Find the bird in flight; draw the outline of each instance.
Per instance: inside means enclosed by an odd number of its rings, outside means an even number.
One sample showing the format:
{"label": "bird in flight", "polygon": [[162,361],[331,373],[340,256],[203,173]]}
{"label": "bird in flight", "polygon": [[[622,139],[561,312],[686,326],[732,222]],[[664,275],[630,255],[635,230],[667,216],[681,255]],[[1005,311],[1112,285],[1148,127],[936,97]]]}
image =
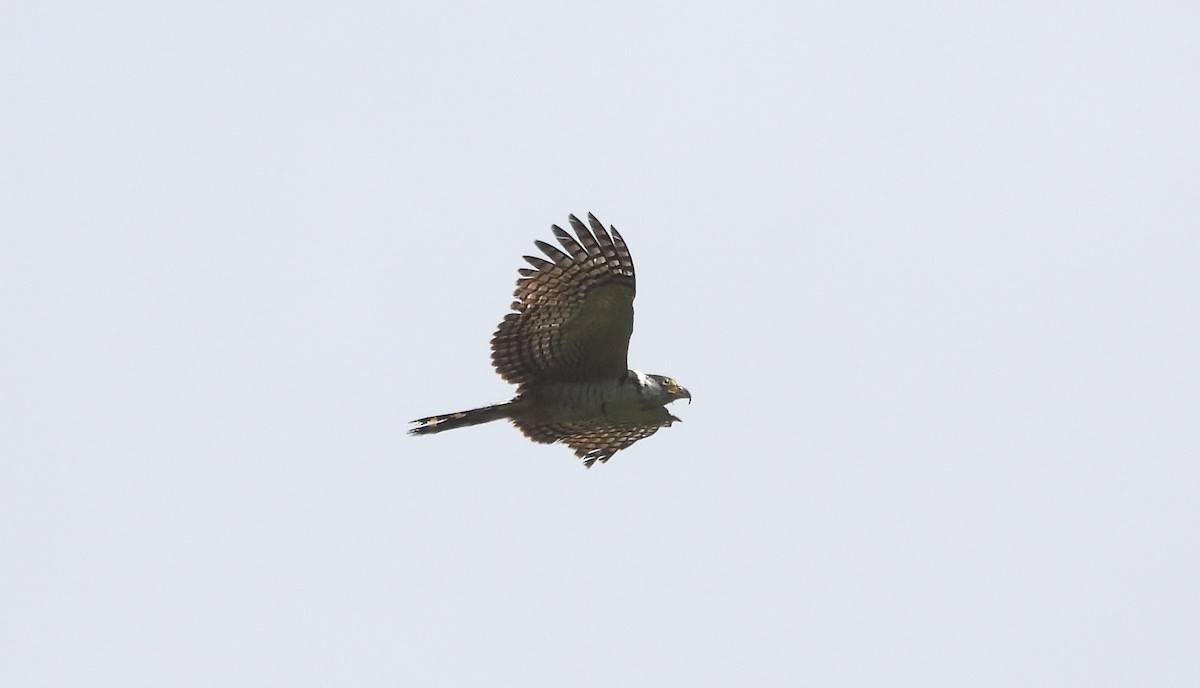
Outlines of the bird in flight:
{"label": "bird in flight", "polygon": [[556,225],[551,228],[563,250],[541,240],[534,243],[547,258],[524,256],[532,268],[521,268],[511,312],[502,319],[491,341],[493,367],[505,381],[518,385],[517,396],[509,402],[415,420],[410,434],[425,435],[507,418],[527,437],[537,443],[561,442],[569,446],[588,468],[679,420],[664,407],[679,398],[691,399],[690,393],[672,378],[629,370],[626,356],[634,319],[635,273],[629,250],[615,226],[608,229],[589,213],[589,228],[573,215],[568,217],[575,237]]}

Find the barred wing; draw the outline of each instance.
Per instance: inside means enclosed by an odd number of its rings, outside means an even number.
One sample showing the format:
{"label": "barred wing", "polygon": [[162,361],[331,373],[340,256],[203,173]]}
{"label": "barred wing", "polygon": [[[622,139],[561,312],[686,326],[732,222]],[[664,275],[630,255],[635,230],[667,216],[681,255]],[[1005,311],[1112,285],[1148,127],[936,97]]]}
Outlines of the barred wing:
{"label": "barred wing", "polygon": [[579,381],[617,378],[626,373],[628,344],[633,328],[634,266],[625,242],[615,228],[606,229],[592,214],[588,214],[590,229],[573,215],[569,217],[575,238],[556,225],[551,228],[565,252],[543,241],[534,242],[547,258],[524,257],[534,267],[521,269],[511,313],[502,320],[492,340],[492,359],[496,370],[506,381],[519,385],[547,381]]}
{"label": "barred wing", "polygon": [[569,446],[588,468],[596,461],[605,462],[617,452],[630,446],[636,442],[652,435],[661,427],[665,427],[678,420],[665,409],[660,407],[652,412],[658,422],[644,423],[604,418],[589,422],[572,422],[548,424],[514,420],[514,425],[531,440],[541,443],[561,442]]}

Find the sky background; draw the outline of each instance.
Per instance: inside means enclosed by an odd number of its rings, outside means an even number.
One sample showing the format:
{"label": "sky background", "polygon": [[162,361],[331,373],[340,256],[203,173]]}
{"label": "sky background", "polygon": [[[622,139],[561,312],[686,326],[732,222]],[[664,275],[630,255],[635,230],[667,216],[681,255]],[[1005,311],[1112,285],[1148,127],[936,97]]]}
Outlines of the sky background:
{"label": "sky background", "polygon": [[[1200,11],[1191,3],[699,3],[42,3],[10,3],[0,13],[0,592],[0,683],[12,686],[1066,686],[1196,686],[1200,675]],[[415,439],[405,435],[409,419],[507,400],[513,391],[490,370],[488,340],[508,306],[521,259],[553,224],[590,211],[623,231],[639,270],[631,366],[680,379],[695,401],[671,409],[685,420],[587,472],[564,446],[533,445],[505,423]]]}

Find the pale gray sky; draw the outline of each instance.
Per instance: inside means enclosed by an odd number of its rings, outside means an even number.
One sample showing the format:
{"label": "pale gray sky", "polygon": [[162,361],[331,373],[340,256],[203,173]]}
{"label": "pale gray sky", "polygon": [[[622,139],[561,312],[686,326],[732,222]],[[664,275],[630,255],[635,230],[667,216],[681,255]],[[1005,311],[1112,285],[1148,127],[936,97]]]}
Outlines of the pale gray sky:
{"label": "pale gray sky", "polygon": [[[1200,11],[1191,3],[1087,3],[754,5],[483,3],[432,4],[20,3],[0,19],[0,319],[0,596],[0,684],[16,686],[1063,686],[1194,686],[1200,676],[1200,346]],[[505,400],[512,392],[489,368],[488,339],[507,307],[522,256],[569,214],[591,212],[622,230],[640,270],[633,367],[679,378],[696,400],[673,410],[685,420],[586,472],[563,446],[533,445],[503,423],[418,439],[404,435],[408,419]]]}

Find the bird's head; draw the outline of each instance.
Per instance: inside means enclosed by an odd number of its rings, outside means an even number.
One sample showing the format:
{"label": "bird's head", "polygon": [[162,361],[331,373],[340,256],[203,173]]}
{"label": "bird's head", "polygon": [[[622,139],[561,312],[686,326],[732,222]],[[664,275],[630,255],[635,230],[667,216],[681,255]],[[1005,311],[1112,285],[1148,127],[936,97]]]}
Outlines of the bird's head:
{"label": "bird's head", "polygon": [[661,399],[661,404],[666,405],[678,399],[687,399],[690,405],[691,396],[687,389],[682,386],[672,378],[660,375],[644,374],[641,381],[643,389],[649,396]]}

